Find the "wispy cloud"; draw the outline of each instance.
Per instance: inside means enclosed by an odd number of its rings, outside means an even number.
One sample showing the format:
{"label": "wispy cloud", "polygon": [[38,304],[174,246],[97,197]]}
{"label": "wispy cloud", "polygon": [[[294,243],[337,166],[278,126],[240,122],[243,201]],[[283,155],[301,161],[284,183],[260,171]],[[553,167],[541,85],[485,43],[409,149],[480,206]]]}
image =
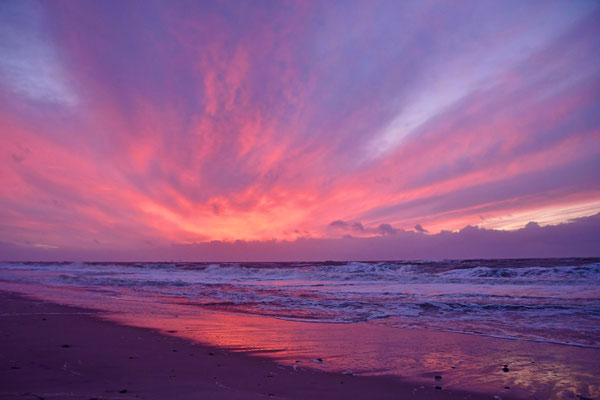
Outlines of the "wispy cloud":
{"label": "wispy cloud", "polygon": [[593,2],[508,3],[378,2],[376,6],[362,2],[280,3],[267,6],[250,2],[175,4],[84,0],[75,2],[3,2],[0,6],[0,201],[0,241],[98,249],[99,244],[115,249],[204,242],[325,240],[344,237],[391,238],[407,234],[429,237],[443,230],[457,231],[468,225],[500,229],[519,229],[531,220],[549,226],[600,211],[600,118],[599,7]]}
{"label": "wispy cloud", "polygon": [[39,2],[7,0],[0,5],[0,61],[0,84],[18,96],[21,96],[28,100],[56,104],[63,106],[75,106],[78,102],[78,98],[70,84],[56,48],[43,29],[43,6]]}

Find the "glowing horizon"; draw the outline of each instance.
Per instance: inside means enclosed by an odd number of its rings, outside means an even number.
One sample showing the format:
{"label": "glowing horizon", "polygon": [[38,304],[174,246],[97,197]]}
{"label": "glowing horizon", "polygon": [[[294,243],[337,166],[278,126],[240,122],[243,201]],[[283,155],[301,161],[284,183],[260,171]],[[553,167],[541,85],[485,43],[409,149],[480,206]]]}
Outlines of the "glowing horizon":
{"label": "glowing horizon", "polygon": [[561,224],[600,213],[600,6],[585,1],[444,3],[440,2],[183,2],[5,1],[0,6],[0,242],[24,249],[102,249],[108,251],[130,247],[182,245],[215,241],[292,242],[296,240],[384,236],[390,232],[410,230],[432,235],[471,226],[499,230],[518,230],[535,220],[540,226]]}

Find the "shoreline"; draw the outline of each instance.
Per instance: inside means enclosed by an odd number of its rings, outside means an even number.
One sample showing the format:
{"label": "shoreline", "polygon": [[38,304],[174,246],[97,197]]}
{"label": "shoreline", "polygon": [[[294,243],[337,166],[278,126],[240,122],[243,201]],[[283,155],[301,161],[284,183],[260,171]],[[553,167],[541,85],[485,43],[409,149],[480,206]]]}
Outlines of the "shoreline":
{"label": "shoreline", "polygon": [[[479,393],[434,388],[443,386],[442,382],[432,381],[431,385],[410,382],[396,376],[354,376],[280,364],[269,358],[209,346],[178,337],[165,335],[156,330],[119,324],[102,317],[105,312],[57,304],[30,298],[18,293],[0,291],[0,314],[3,322],[0,331],[2,338],[0,356],[0,399],[137,399],[163,399],[167,398],[188,399],[202,397],[218,399],[311,398],[350,398],[471,399],[494,399],[494,394]],[[502,399],[517,398],[509,394],[503,394]]]}

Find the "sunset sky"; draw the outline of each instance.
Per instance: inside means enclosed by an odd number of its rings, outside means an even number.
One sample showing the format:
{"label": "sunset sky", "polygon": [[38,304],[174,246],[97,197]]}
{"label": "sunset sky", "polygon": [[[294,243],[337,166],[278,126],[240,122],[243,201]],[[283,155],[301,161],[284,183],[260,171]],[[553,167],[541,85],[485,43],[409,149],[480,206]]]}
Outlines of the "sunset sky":
{"label": "sunset sky", "polygon": [[262,243],[266,254],[270,244],[355,237],[366,241],[406,231],[429,236],[471,225],[486,230],[519,230],[532,220],[541,226],[565,223],[600,213],[600,4],[594,1],[213,1],[4,1],[0,2],[0,242],[20,258],[46,249],[58,257],[68,250],[86,254],[190,245],[213,241]]}

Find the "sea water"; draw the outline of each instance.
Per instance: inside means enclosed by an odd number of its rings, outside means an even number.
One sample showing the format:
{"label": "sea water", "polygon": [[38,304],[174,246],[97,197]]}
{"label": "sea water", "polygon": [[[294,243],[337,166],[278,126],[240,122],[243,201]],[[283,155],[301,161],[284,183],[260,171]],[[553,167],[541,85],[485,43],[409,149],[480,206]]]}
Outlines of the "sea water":
{"label": "sea water", "polygon": [[0,263],[0,280],[11,283],[77,290],[82,297],[87,293],[112,299],[124,298],[156,303],[178,301],[186,307],[314,323],[336,323],[347,324],[366,322],[391,327],[449,331],[530,341],[540,341],[586,347],[600,347],[600,259],[529,259],[525,260],[465,260],[373,262],[259,263]]}

